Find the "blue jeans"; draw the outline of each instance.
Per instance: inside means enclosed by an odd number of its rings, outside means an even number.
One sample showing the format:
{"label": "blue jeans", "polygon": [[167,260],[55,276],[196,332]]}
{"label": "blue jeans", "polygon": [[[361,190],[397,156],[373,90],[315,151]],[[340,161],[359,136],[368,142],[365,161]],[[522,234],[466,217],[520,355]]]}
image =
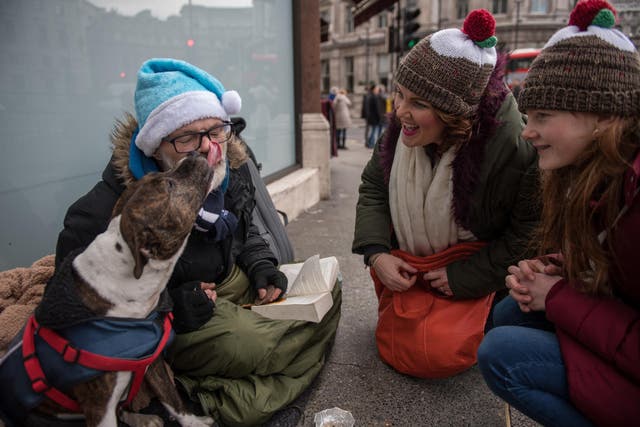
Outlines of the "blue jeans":
{"label": "blue jeans", "polygon": [[342,148],[346,147],[346,128],[342,128],[340,129],[336,129],[336,136],[337,144],[338,148]]}
{"label": "blue jeans", "polygon": [[368,148],[372,148],[374,147],[376,142],[380,135],[382,129],[382,125],[369,125],[369,134],[367,139],[366,146]]}
{"label": "blue jeans", "polygon": [[592,426],[593,424],[576,409],[570,401],[565,369],[558,341],[553,329],[553,325],[544,317],[544,313],[522,313],[512,297],[507,297],[495,306],[493,317],[494,328],[488,332],[478,350],[478,366],[489,388],[498,396],[527,416],[546,426],[570,427],[575,426]]}

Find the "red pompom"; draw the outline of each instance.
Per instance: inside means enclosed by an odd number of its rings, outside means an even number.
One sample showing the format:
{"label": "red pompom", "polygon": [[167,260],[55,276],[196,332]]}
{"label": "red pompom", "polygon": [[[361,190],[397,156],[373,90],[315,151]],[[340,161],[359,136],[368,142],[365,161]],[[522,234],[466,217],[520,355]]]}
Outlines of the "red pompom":
{"label": "red pompom", "polygon": [[478,9],[471,11],[464,21],[463,25],[462,32],[469,36],[470,39],[477,42],[483,41],[494,35],[496,23],[494,18],[488,10],[484,9]]}
{"label": "red pompom", "polygon": [[581,31],[586,31],[588,26],[590,25],[601,9],[610,9],[616,17],[616,9],[605,0],[581,0],[576,5],[570,14],[569,25],[573,25],[578,26]]}

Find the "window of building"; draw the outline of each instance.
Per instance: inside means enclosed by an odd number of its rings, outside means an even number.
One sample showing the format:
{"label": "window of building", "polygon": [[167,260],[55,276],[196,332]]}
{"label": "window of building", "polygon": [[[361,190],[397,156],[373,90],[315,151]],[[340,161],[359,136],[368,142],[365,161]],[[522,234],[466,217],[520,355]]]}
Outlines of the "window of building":
{"label": "window of building", "polygon": [[328,10],[321,10],[320,12],[321,38],[321,42],[325,42],[329,40],[330,22],[330,11]]}
{"label": "window of building", "polygon": [[385,11],[384,11],[379,14],[378,15],[378,28],[387,28],[388,24],[388,13]]}
{"label": "window of building", "polygon": [[0,270],[26,265],[55,250],[55,244],[67,207],[96,184],[111,155],[109,136],[114,126],[114,118],[123,119],[125,112],[135,113],[133,103],[137,72],[143,62],[152,57],[169,57],[186,60],[209,72],[223,83],[226,90],[237,90],[242,98],[241,115],[249,124],[242,134],[263,166],[262,174],[266,177],[296,164],[296,124],[294,106],[293,2],[289,0],[250,1],[224,0],[191,3],[184,0],[165,0],[161,2],[105,0],[0,1],[0,50],[8,58],[21,58],[17,61],[4,60],[0,69],[0,97],[2,120],[0,171],[0,205],[3,209],[3,220],[0,224]]}
{"label": "window of building", "polygon": [[531,13],[539,13],[544,14],[548,13],[548,0],[531,0],[531,5],[530,9]]}
{"label": "window of building", "polygon": [[495,14],[506,14],[507,12],[507,0],[493,0],[492,3],[492,13]]}
{"label": "window of building", "polygon": [[457,0],[456,3],[456,15],[457,19],[463,19],[468,15],[469,11],[469,0]]}
{"label": "window of building", "polygon": [[330,63],[328,59],[326,60],[321,60],[321,92],[325,94],[329,92],[330,88]]}
{"label": "window of building", "polygon": [[354,57],[345,57],[344,59],[345,75],[346,89],[349,93],[353,93],[354,89]]}
{"label": "window of building", "polygon": [[350,33],[354,31],[354,22],[352,10],[350,5],[349,4],[345,4],[344,11],[345,9],[345,23],[344,30],[345,28],[345,33]]}

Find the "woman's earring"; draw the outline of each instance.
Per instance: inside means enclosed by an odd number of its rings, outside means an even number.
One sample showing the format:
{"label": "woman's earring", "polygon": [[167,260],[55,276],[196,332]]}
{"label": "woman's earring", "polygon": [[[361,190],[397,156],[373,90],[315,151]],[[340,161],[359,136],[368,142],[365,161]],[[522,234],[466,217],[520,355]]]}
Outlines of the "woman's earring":
{"label": "woman's earring", "polygon": [[594,138],[598,138],[597,137],[599,133],[599,128],[596,127],[593,132],[592,134]]}

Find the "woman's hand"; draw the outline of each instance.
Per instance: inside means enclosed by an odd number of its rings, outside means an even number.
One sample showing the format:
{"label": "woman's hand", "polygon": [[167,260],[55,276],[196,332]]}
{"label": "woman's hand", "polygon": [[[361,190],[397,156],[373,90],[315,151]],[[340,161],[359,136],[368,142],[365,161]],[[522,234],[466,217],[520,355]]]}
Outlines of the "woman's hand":
{"label": "woman's hand", "polygon": [[390,290],[396,292],[403,292],[407,290],[415,284],[417,278],[416,274],[418,270],[401,259],[393,255],[386,253],[375,254],[371,267],[376,273],[382,284]]}
{"label": "woman's hand", "polygon": [[564,259],[562,253],[555,253],[553,254],[548,254],[540,258],[545,265],[543,273],[550,275],[562,275],[562,267],[564,263]]}
{"label": "woman's hand", "polygon": [[511,274],[506,277],[505,283],[510,290],[511,297],[516,301],[523,312],[538,311],[544,311],[546,297],[549,291],[562,277],[558,275],[545,273],[547,271],[554,272],[558,271],[556,267],[547,269],[545,264],[539,259],[532,260],[523,260],[519,262],[517,266],[510,266],[507,271]]}
{"label": "woman's hand", "polygon": [[434,289],[447,296],[451,297],[453,294],[449,286],[448,281],[447,273],[445,267],[433,270],[432,270],[424,274],[424,279],[429,282],[430,286]]}

